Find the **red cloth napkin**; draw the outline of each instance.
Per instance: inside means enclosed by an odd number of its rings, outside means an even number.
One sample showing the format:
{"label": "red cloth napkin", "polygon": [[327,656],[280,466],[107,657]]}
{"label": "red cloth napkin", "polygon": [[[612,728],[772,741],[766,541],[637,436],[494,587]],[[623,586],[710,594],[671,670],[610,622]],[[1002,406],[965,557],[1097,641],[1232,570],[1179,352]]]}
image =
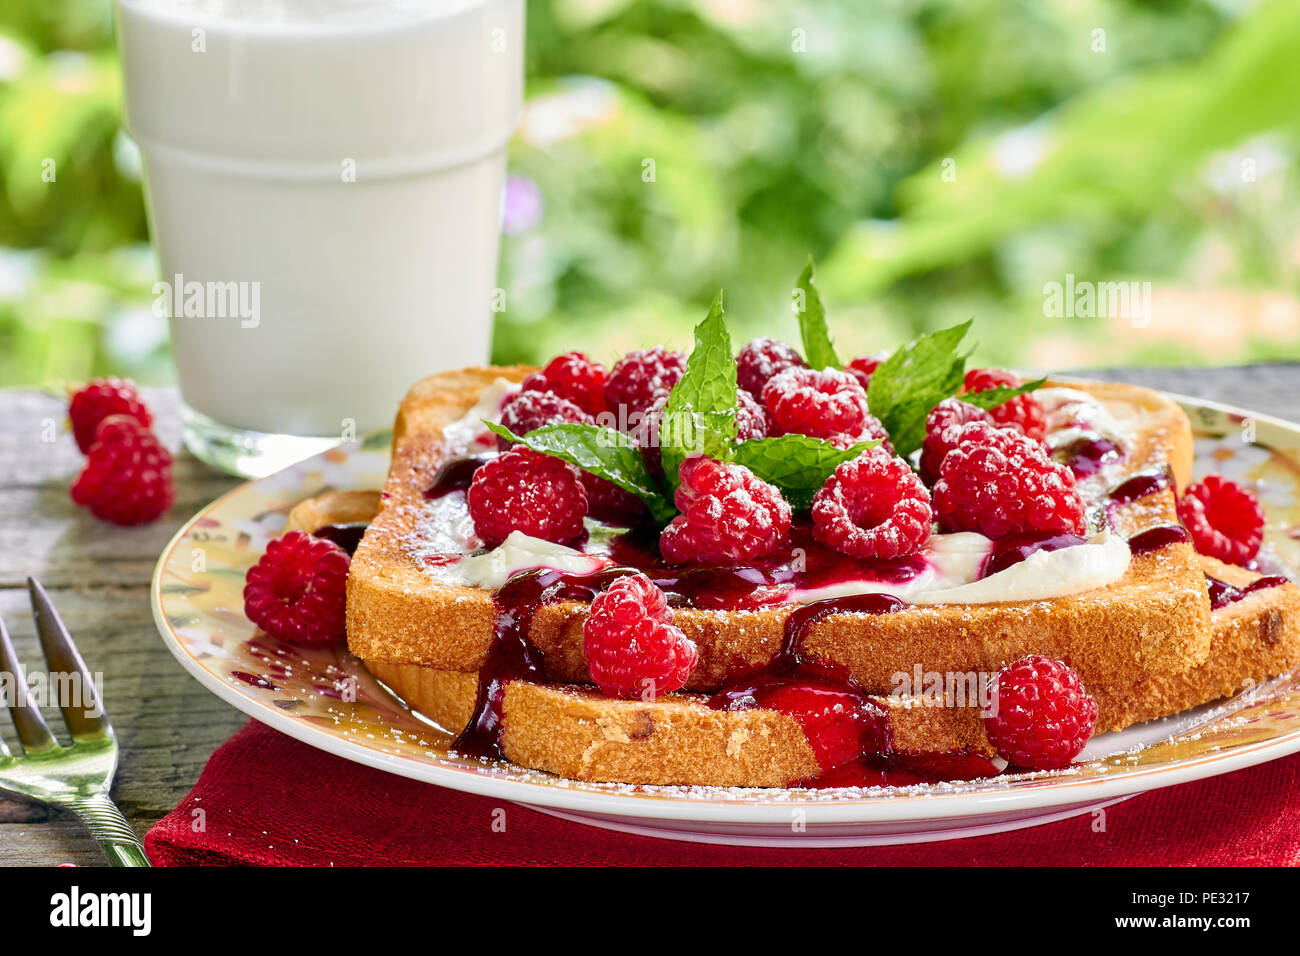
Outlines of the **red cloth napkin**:
{"label": "red cloth napkin", "polygon": [[1094,832],[1091,814],[1049,825],[978,838],[903,846],[836,849],[767,849],[704,845],[626,835],[562,821],[503,801],[460,793],[365,767],[319,751],[252,720],[215,753],[190,795],[146,835],[145,846],[157,865],[628,865],[896,865],[1300,865],[1300,754],[1227,775],[1146,794],[1107,808],[1104,832]]}

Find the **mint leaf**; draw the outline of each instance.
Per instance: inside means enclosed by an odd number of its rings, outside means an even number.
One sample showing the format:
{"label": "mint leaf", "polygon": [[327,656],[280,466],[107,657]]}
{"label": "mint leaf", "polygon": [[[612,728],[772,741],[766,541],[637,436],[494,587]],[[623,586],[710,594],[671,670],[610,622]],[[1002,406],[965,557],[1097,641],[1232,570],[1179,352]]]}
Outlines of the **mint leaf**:
{"label": "mint leaf", "polygon": [[646,504],[656,521],[666,524],[677,512],[664,495],[647,469],[639,447],[626,435],[612,428],[588,424],[569,423],[546,425],[519,437],[503,425],[484,421],[485,426],[498,436],[517,442],[535,451],[557,457],[610,482],[640,497]]}
{"label": "mint leaf", "polygon": [[685,373],[671,391],[665,405],[659,436],[664,472],[675,488],[679,465],[689,454],[700,453],[725,461],[736,436],[737,368],[724,318],[723,297],[719,291],[706,317],[695,327],[695,346],[688,359]]}
{"label": "mint leaf", "polygon": [[973,321],[969,320],[957,326],[921,336],[892,353],[872,374],[868,395],[870,411],[882,422],[898,455],[905,456],[919,448],[924,437],[925,418],[936,403],[956,394],[963,383],[966,355],[958,353],[958,347]]}
{"label": "mint leaf", "polygon": [[1018,386],[1000,386],[962,395],[961,400],[986,410],[995,408],[1013,398],[1036,390],[1045,385],[1047,378],[1040,379]]}
{"label": "mint leaf", "polygon": [[745,441],[734,447],[732,456],[734,461],[748,468],[759,478],[778,487],[795,511],[810,507],[813,497],[839,465],[880,444],[879,440],[862,441],[845,450],[823,440],[799,434],[788,434],[777,437]]}
{"label": "mint leaf", "polygon": [[836,353],[830,336],[823,305],[814,284],[814,264],[810,255],[808,261],[800,275],[792,295],[792,307],[799,325],[804,357],[810,367],[817,370],[828,368],[841,368],[842,364]]}

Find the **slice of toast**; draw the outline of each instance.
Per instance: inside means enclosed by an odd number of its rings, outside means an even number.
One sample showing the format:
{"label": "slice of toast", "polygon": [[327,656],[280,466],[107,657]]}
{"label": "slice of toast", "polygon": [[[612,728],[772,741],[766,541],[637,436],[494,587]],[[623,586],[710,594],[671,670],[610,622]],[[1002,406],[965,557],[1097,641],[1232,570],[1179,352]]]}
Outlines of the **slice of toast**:
{"label": "slice of toast", "polygon": [[[843,666],[869,693],[889,693],[899,672],[992,672],[1026,653],[1042,653],[1070,663],[1088,686],[1120,684],[1137,674],[1155,676],[1182,672],[1205,660],[1210,646],[1209,603],[1191,545],[1178,542],[1133,557],[1126,575],[1115,584],[1079,594],[1029,602],[910,607],[894,613],[877,615],[832,614],[813,626],[804,645],[807,653]],[[395,425],[393,460],[378,514],[357,549],[348,582],[347,619],[349,649],[370,664],[406,664],[475,674],[482,666],[492,641],[496,613],[491,590],[435,584],[413,555],[413,540],[426,508],[424,497],[441,464],[457,453],[442,431],[476,405],[480,392],[500,377],[516,383],[530,370],[524,367],[467,369],[435,375],[417,384],[403,401]],[[678,608],[673,621],[698,645],[699,662],[686,689],[712,692],[729,676],[766,666],[778,652],[790,604],[756,610],[724,611]],[[1170,468],[1179,485],[1188,479],[1193,445],[1187,418],[1178,406],[1151,390],[1116,384],[1076,384],[1128,425],[1135,446],[1115,478],[1152,468]],[[580,641],[585,604],[562,602],[540,608],[529,636],[544,655],[547,679],[563,683],[590,683]],[[1125,536],[1156,526],[1177,524],[1174,490],[1166,486],[1112,510],[1113,525]]]}
{"label": "slice of toast", "polygon": [[[513,763],[581,780],[753,787],[781,786],[816,774],[817,762],[796,720],[771,710],[721,711],[710,709],[704,696],[678,693],[654,702],[611,700],[586,687],[515,682],[506,687],[503,750]],[[1088,688],[1099,701],[1099,733],[1170,715],[1210,702],[1300,667],[1300,589],[1289,583],[1253,592],[1212,612],[1211,648],[1207,661],[1184,672]],[[889,709],[894,747],[904,751],[993,755],[974,694],[965,706],[939,706],[919,695],[890,696],[875,699]],[[474,705],[478,674],[372,660],[366,666],[409,705],[453,734],[465,727]],[[327,524],[344,525],[373,519],[378,497],[372,492],[332,492],[300,503],[290,514],[287,528],[312,532]],[[1196,561],[1203,574],[1242,590],[1261,575],[1199,555]]]}
{"label": "slice of toast", "polygon": [[[503,710],[503,752],[512,763],[575,779],[634,783],[765,787],[786,785],[818,773],[816,760],[796,720],[771,710],[721,711],[709,708],[706,697],[678,693],[653,702],[611,700],[587,687],[514,682],[507,686]],[[1127,684],[1088,688],[1099,702],[1098,733],[1173,714],[1228,696],[1252,685],[1300,667],[1300,588],[1290,583],[1247,594],[1241,601],[1214,610],[1210,656],[1206,662],[1181,674],[1137,678]],[[894,747],[901,751],[993,755],[977,705],[937,706],[915,696],[875,698],[889,710]],[[398,664],[368,662],[367,667],[409,705],[453,733],[467,723],[475,700],[476,675]],[[1234,586],[1245,586],[1261,576],[1202,557],[1205,572]]]}

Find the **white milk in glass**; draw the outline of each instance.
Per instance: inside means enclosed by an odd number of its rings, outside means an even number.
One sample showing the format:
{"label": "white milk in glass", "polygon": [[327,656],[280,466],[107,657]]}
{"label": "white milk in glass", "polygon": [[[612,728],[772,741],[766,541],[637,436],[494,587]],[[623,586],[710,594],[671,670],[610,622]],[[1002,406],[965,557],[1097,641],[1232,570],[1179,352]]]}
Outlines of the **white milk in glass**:
{"label": "white milk in glass", "polygon": [[485,362],[489,352],[506,144],[519,119],[522,87],[523,0],[117,0],[117,32],[124,73],[126,129],[142,149],[151,228],[162,266],[155,307],[167,310],[186,417],[188,445],[202,458],[248,475],[265,473],[330,441],[390,424],[401,396],[412,383],[433,371]]}

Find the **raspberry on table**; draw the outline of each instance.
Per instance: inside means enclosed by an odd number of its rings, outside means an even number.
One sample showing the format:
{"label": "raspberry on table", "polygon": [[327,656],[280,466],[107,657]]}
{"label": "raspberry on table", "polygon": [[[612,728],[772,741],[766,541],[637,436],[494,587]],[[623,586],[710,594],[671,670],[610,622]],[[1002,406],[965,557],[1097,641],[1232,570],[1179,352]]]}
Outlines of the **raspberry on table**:
{"label": "raspberry on table", "polygon": [[882,352],[874,355],[857,356],[848,363],[845,370],[851,374],[860,382],[864,389],[868,389],[871,377],[886,357]]}
{"label": "raspberry on table", "polygon": [[147,431],[152,426],[153,418],[132,382],[110,377],[89,382],[70,398],[69,415],[76,444],[82,453],[87,453],[94,442],[96,430],[101,421],[111,415],[124,415],[135,420]]}
{"label": "raspberry on table", "polygon": [[972,421],[982,421],[992,423],[992,419],[984,410],[958,399],[947,399],[936,404],[927,417],[919,467],[920,476],[927,486],[932,486],[939,477],[939,469],[943,458],[955,445],[957,435],[965,424]]}
{"label": "raspberry on table", "polygon": [[1255,495],[1243,485],[1217,475],[1210,475],[1187,488],[1178,502],[1178,514],[1189,533],[1197,551],[1231,564],[1243,565],[1255,558],[1262,544],[1265,525],[1265,515]]}
{"label": "raspberry on table", "polygon": [[1068,766],[1077,757],[1092,734],[1098,717],[1098,705],[1083,687],[1076,672],[1064,663],[1041,655],[1029,655],[1010,664],[999,672],[994,689],[995,709],[983,718],[989,739],[1001,756],[1016,767],[1041,770],[1059,769]]}
{"label": "raspberry on table", "polygon": [[175,500],[171,455],[152,433],[135,418],[127,415],[110,415],[100,421],[84,467],[70,489],[71,498],[77,504],[87,508],[98,518],[120,525],[136,525],[152,522],[164,514]]}
{"label": "raspberry on table", "polygon": [[776,550],[787,538],[791,523],[791,509],[777,488],[762,481],[744,466],[724,464],[701,455],[693,455],[684,461],[679,470],[680,483],[675,493],[675,504],[680,512],[660,534],[660,552],[669,563],[703,562],[708,563],[742,562],[760,558]]}
{"label": "raspberry on table", "polygon": [[752,340],[743,346],[737,356],[737,377],[739,387],[757,399],[761,399],[763,388],[772,377],[792,367],[807,367],[805,361],[799,353],[789,345],[769,337],[761,337]]}
{"label": "raspberry on table", "polygon": [[[1039,441],[1045,439],[1047,427],[1046,413],[1042,405],[1030,392],[1013,398],[990,410],[988,414],[995,423],[1006,425],[1016,424],[1026,436]],[[1008,371],[996,369],[971,369],[966,372],[964,382],[964,392],[971,393],[1004,386],[1017,387],[1025,384],[1019,377]]]}
{"label": "raspberry on table", "polygon": [[928,491],[903,459],[877,448],[839,465],[814,498],[811,510],[814,537],[820,542],[850,556],[866,559],[892,559],[914,554],[924,545],[931,532],[932,510]]}
{"label": "raspberry on table", "polygon": [[618,578],[593,600],[583,626],[583,652],[592,678],[606,696],[650,701],[680,688],[687,682],[697,662],[697,648],[673,622],[664,593],[645,575],[638,573]]}
{"label": "raspberry on table", "polygon": [[1051,459],[1044,445],[1012,429],[977,421],[964,424],[955,439],[955,446],[944,456],[932,496],[934,510],[941,528],[950,531],[976,531],[992,538],[1020,532],[1055,532],[1083,534],[1085,530],[1084,510],[1071,469]]}
{"label": "raspberry on table", "polygon": [[606,410],[604,392],[607,375],[605,368],[581,352],[562,353],[552,359],[543,369],[530,373],[522,382],[522,389],[528,391],[549,391],[575,404],[589,415],[596,416]]}
{"label": "raspberry on table", "polygon": [[773,377],[763,389],[762,397],[768,414],[769,435],[796,433],[829,440],[840,439],[848,444],[864,438],[883,437],[885,433],[879,422],[869,413],[866,392],[854,376],[846,372],[830,369],[820,371],[804,368],[791,368]]}
{"label": "raspberry on table", "polygon": [[[545,425],[561,423],[592,423],[592,417],[575,403],[549,391],[521,390],[507,397],[500,408],[500,423],[513,433],[522,436]],[[505,450],[515,444],[500,436],[496,436],[499,449]]]}
{"label": "raspberry on table", "polygon": [[244,593],[245,614],[255,624],[272,637],[305,646],[327,646],[345,636],[345,591],[350,562],[348,554],[335,543],[298,531],[290,531],[268,545],[264,554],[247,572]]}
{"label": "raspberry on table", "polygon": [[644,411],[652,405],[656,398],[669,392],[685,372],[687,357],[684,353],[657,346],[651,349],[631,351],[616,363],[610,371],[605,382],[604,395],[608,410],[616,412],[622,408],[627,414]]}
{"label": "raspberry on table", "polygon": [[584,532],[583,520],[588,510],[587,496],[576,469],[560,459],[518,445],[479,467],[475,472],[467,493],[468,510],[478,536],[489,546],[499,545],[513,531],[557,543],[569,543]]}

